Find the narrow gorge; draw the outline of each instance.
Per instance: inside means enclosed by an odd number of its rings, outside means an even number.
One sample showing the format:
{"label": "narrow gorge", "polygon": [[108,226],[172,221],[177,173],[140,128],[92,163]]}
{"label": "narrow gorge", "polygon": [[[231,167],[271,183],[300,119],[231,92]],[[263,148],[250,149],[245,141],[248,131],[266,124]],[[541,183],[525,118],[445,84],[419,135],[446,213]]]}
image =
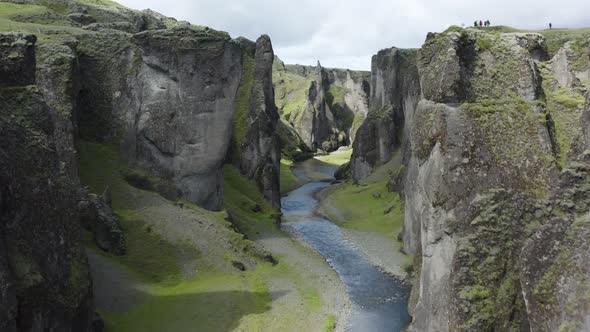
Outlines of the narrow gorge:
{"label": "narrow gorge", "polygon": [[284,63],[275,52],[270,36],[264,34],[254,41],[145,10],[135,10],[107,0],[12,0],[0,2],[0,331],[531,331],[590,332],[590,29],[519,30],[507,27],[450,27],[441,33],[429,33],[420,49],[386,48],[372,56],[370,72]]}

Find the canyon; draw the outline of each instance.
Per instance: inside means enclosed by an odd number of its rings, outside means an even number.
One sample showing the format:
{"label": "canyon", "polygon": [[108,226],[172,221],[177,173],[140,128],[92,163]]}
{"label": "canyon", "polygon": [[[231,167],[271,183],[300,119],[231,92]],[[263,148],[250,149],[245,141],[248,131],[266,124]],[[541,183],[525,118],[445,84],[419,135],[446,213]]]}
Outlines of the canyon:
{"label": "canyon", "polygon": [[[451,27],[442,33],[429,33],[421,49],[387,48],[373,56],[371,72],[286,64],[275,55],[270,37],[264,34],[255,41],[167,17],[150,10],[136,11],[106,0],[10,0],[0,4],[0,331],[135,331],[158,330],[256,331],[299,330],[518,331],[590,331],[590,76],[590,30],[522,31],[506,27],[480,28]],[[378,316],[372,316],[371,305],[379,308]]]}

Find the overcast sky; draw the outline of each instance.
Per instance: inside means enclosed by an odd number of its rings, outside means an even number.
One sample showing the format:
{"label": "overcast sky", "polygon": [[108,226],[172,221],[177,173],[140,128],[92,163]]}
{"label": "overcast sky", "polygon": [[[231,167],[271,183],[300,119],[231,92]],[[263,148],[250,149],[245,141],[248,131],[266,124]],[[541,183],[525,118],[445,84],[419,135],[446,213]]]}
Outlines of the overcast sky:
{"label": "overcast sky", "polygon": [[403,47],[420,47],[428,31],[441,31],[452,25],[472,25],[475,19],[490,20],[493,25],[508,25],[519,28],[542,29],[551,21],[555,27],[577,27],[590,26],[590,16],[588,12],[588,0],[381,0],[117,0],[122,4],[135,9],[151,9],[175,18],[229,32],[232,37],[243,36],[253,40],[262,34],[270,34],[275,52],[284,62],[314,65],[318,60],[326,67],[333,67],[369,70],[371,58],[378,50],[392,46]]}

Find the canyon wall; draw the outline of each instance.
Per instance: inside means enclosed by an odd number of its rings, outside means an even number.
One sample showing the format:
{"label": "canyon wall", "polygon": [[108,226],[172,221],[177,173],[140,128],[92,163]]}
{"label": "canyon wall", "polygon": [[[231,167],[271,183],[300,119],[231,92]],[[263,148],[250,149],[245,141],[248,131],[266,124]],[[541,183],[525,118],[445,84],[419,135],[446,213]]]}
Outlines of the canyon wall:
{"label": "canyon wall", "polygon": [[[52,95],[44,94],[49,88],[43,74],[36,80],[35,35],[16,34],[0,34],[0,263],[0,331],[89,331],[94,318],[92,286],[87,258],[81,242],[82,230],[78,221],[77,201],[78,179],[72,152],[73,146],[71,132],[63,120],[73,100],[66,96],[65,90],[55,89]],[[71,69],[71,62],[64,61],[64,69]],[[55,101],[64,96],[64,105]],[[64,50],[68,55],[72,49]]]}
{"label": "canyon wall", "polygon": [[233,133],[237,140],[235,149],[242,151],[242,172],[256,181],[266,197],[278,206],[278,163],[276,155],[279,150],[278,140],[274,136],[278,115],[274,106],[269,74],[272,69],[272,46],[267,36],[258,41],[260,45],[232,39],[225,33],[210,29],[179,26],[168,29],[146,31],[132,35],[122,33],[102,32],[80,35],[80,58],[84,83],[80,96],[80,132],[96,135],[87,139],[112,140],[122,136],[122,154],[133,167],[140,168],[168,181],[190,201],[211,210],[220,210],[223,199],[223,180],[222,167],[230,149]]}
{"label": "canyon wall", "polygon": [[362,122],[353,144],[353,155],[351,159],[351,168],[352,178],[356,180],[364,178],[370,174],[373,169],[386,163],[391,159],[395,151],[404,145],[404,151],[410,151],[411,136],[409,128],[405,128],[404,125],[414,123],[412,118],[420,98],[420,90],[418,72],[416,66],[416,58],[417,50],[409,50],[392,48],[381,51],[372,58],[370,109],[367,119]]}
{"label": "canyon wall", "polygon": [[358,180],[368,176],[374,168],[389,161],[393,153],[402,153],[403,171],[395,176],[401,185],[395,188],[405,200],[404,250],[415,257],[416,275],[409,306],[413,319],[410,329],[417,331],[465,331],[520,330],[549,331],[562,330],[583,331],[588,329],[589,306],[585,295],[590,284],[587,265],[584,260],[589,241],[585,236],[589,219],[587,112],[584,107],[585,86],[579,79],[572,58],[578,59],[578,54],[568,56],[568,44],[550,60],[544,36],[532,33],[490,33],[473,29],[452,28],[440,34],[430,34],[420,50],[383,50],[373,58],[370,112],[358,133],[351,164],[353,177]]}

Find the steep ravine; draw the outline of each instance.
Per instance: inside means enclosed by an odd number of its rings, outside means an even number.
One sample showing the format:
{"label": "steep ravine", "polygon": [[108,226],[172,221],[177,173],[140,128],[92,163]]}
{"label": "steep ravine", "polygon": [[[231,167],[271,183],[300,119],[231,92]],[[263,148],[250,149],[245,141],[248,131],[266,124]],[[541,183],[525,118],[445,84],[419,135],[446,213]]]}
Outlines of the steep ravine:
{"label": "steep ravine", "polygon": [[[590,331],[590,78],[590,34],[587,29],[530,32],[500,27],[481,29],[452,27],[441,33],[429,33],[421,49],[385,49],[373,57],[371,73],[284,64],[276,58],[268,35],[252,41],[148,11],[136,11],[106,0],[12,0],[0,2],[0,331],[247,331],[386,330],[407,328],[411,331]],[[414,277],[411,291],[370,263],[375,261],[400,263],[405,259],[373,260],[366,258],[372,247],[354,244],[346,226],[412,256],[413,264],[403,264],[403,270]],[[332,186],[320,180],[331,179],[334,167],[314,162],[306,170],[291,162],[350,145],[354,147],[350,163],[338,169],[338,177],[348,181]],[[332,199],[332,209],[317,210],[316,190],[327,188],[324,199]],[[289,176],[291,188],[310,180],[281,199],[281,184]],[[285,228],[308,243],[304,246],[279,229],[282,216]],[[295,177],[307,172],[305,181]]]}
{"label": "steep ravine", "polygon": [[[295,236],[301,238],[315,248],[337,272],[341,280],[345,284],[352,303],[352,311],[347,331],[401,331],[409,319],[406,307],[409,293],[407,287],[400,278],[385,274],[375,266],[347,239],[342,230],[328,219],[318,216],[316,211],[319,206],[318,200],[314,197],[317,192],[330,186],[330,182],[312,181],[289,193],[282,198],[283,221],[282,226]],[[320,165],[307,167],[306,172],[322,172],[329,176],[333,175],[337,166]],[[293,171],[298,172],[297,165]]]}

